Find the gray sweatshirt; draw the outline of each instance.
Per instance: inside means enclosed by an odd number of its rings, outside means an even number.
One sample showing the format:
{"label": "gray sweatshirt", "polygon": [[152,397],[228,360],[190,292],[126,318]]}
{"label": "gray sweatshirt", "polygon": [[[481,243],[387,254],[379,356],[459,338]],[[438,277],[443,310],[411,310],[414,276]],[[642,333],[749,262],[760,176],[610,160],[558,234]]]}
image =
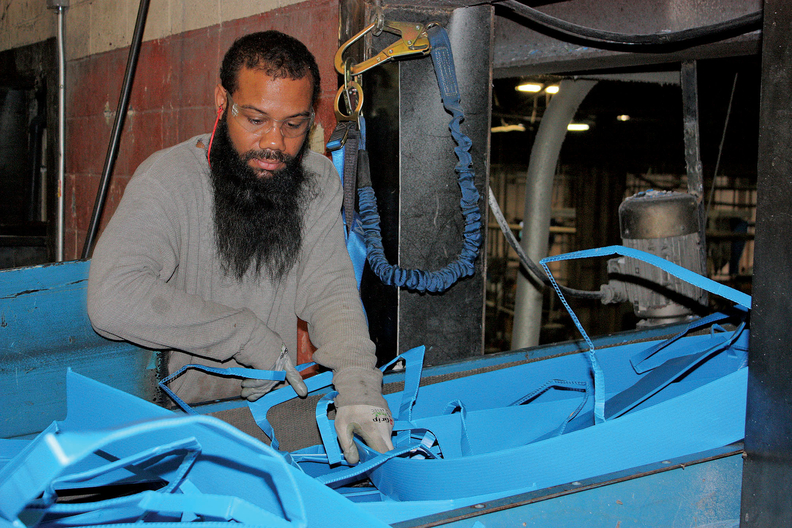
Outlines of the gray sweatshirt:
{"label": "gray sweatshirt", "polygon": [[[380,371],[375,368],[376,361],[344,239],[340,208],[342,192],[339,177],[329,159],[310,151],[304,158],[304,168],[316,175],[317,196],[306,206],[302,249],[295,267],[278,283],[271,282],[265,272],[258,280],[249,274],[240,282],[222,271],[214,238],[213,193],[205,146],[209,136],[200,136],[156,153],[140,165],[125,190],[124,196],[97,244],[90,267],[88,290],[88,314],[97,333],[108,338],[127,340],[141,346],[169,350],[168,368],[172,372],[189,363],[221,367],[249,366],[262,369],[271,369],[284,343],[296,363],[297,317],[307,321],[312,342],[318,347],[313,360],[334,371],[333,383],[339,394],[335,405],[365,404],[383,406]],[[195,402],[240,396],[241,379],[211,375],[192,368],[171,383],[171,387],[184,401]]]}

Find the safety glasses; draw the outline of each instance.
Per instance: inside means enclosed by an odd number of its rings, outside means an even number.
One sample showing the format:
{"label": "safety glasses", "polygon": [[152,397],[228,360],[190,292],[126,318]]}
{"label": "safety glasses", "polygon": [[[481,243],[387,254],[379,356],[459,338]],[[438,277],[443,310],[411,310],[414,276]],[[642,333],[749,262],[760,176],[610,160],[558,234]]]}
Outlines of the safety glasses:
{"label": "safety glasses", "polygon": [[314,112],[312,108],[309,116],[297,116],[279,120],[274,119],[254,109],[241,107],[234,102],[229,92],[226,92],[231,116],[244,129],[253,135],[260,136],[270,132],[277,123],[280,132],[284,138],[293,138],[300,137],[306,134],[312,125],[314,117]]}

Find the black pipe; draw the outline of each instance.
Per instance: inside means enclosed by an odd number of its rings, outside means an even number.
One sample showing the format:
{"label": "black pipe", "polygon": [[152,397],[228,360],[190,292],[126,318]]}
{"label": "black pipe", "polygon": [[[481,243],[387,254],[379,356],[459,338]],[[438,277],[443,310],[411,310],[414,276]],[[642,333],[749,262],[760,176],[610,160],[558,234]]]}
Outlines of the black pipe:
{"label": "black pipe", "polygon": [[496,5],[505,7],[520,16],[547,30],[559,34],[558,39],[562,36],[583,42],[592,47],[597,48],[649,53],[683,49],[697,45],[722,40],[762,28],[762,11],[752,12],[742,16],[719,23],[677,31],[649,34],[624,34],[585,27],[556,18],[514,0],[507,0]]}
{"label": "black pipe", "polygon": [[27,222],[36,222],[40,220],[41,210],[41,175],[42,155],[41,148],[44,131],[46,127],[46,119],[39,113],[32,121],[29,128],[30,136],[30,146],[29,155],[30,159],[28,197]]}
{"label": "black pipe", "polygon": [[93,248],[95,236],[97,232],[109,186],[110,179],[117,156],[120,137],[129,103],[133,81],[143,37],[149,4],[149,0],[141,0],[138,13],[120,97],[103,170],[82,254],[83,259],[89,258]]}

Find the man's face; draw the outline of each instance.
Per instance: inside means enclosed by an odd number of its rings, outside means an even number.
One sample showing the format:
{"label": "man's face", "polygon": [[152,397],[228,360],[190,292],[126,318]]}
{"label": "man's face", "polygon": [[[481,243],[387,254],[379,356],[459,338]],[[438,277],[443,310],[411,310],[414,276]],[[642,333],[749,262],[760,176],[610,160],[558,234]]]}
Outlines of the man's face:
{"label": "man's face", "polygon": [[[300,79],[280,78],[271,78],[264,71],[242,67],[238,74],[238,90],[229,97],[219,84],[216,89],[216,104],[226,109],[226,118],[230,140],[236,151],[259,178],[270,178],[274,172],[284,168],[287,161],[298,155],[307,137],[307,131],[294,137],[285,137],[281,129],[311,117],[312,83],[310,76],[306,76]],[[270,131],[250,131],[259,120],[274,120]],[[234,116],[231,107],[234,103],[238,112]]]}

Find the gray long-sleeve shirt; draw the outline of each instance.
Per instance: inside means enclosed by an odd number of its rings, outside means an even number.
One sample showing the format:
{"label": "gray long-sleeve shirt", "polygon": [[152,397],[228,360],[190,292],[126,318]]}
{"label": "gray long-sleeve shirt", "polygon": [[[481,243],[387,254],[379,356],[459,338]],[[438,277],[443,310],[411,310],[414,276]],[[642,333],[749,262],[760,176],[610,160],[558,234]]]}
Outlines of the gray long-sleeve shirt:
{"label": "gray long-sleeve shirt", "polygon": [[[95,330],[106,338],[127,340],[146,347],[171,350],[168,365],[171,372],[189,363],[223,367],[244,365],[270,369],[285,343],[295,361],[298,317],[308,322],[312,342],[318,347],[313,360],[333,370],[338,405],[365,404],[383,406],[380,372],[375,368],[376,359],[359,298],[351,262],[345,247],[340,209],[342,191],[338,176],[331,162],[319,154],[308,152],[303,161],[306,170],[315,174],[315,197],[304,210],[303,245],[296,265],[279,283],[272,283],[264,272],[258,280],[249,273],[241,282],[223,272],[214,240],[213,191],[206,153],[207,136],[199,136],[150,156],[135,172],[116,211],[97,244],[90,267],[88,290],[88,312]],[[172,382],[171,387],[184,401],[193,402],[239,396],[241,379],[210,375],[191,369]]]}

